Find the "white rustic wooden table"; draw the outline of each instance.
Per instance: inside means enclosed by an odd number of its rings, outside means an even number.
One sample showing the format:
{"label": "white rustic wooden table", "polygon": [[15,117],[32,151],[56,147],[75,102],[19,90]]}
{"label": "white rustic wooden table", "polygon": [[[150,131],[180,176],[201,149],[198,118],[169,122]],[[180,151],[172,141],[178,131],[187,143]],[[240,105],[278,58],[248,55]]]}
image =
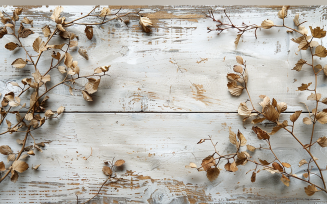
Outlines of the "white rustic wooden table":
{"label": "white rustic wooden table", "polygon": [[[303,52],[297,52],[297,45],[290,40],[294,36],[283,29],[257,30],[258,39],[254,39],[254,32],[245,33],[236,50],[234,44],[236,31],[223,32],[219,37],[215,32],[207,33],[207,27],[215,28],[215,23],[204,15],[212,8],[217,18],[227,21],[223,14],[224,7],[234,23],[239,25],[243,22],[260,25],[263,20],[267,18],[281,23],[277,16],[279,7],[270,7],[234,6],[230,7],[210,6],[123,6],[122,12],[142,10],[142,14],[153,20],[152,33],[143,33],[136,18],[132,18],[128,27],[118,21],[94,28],[94,37],[90,42],[84,34],[84,26],[69,28],[76,33],[80,33],[79,45],[87,49],[90,58],[88,62],[74,51],[72,56],[77,59],[82,73],[91,73],[97,66],[110,65],[109,77],[104,77],[92,103],[84,101],[81,93],[76,92],[72,97],[67,87],[61,85],[50,93],[49,106],[55,109],[61,105],[66,107],[65,114],[58,120],[52,120],[33,134],[37,141],[49,141],[43,152],[29,158],[29,164],[42,164],[37,171],[29,169],[21,175],[15,184],[8,178],[0,184],[0,203],[76,203],[76,192],[80,191],[79,200],[84,201],[93,196],[107,177],[102,173],[103,162],[113,158],[124,159],[126,163],[121,171],[117,172],[117,177],[125,178],[122,182],[106,184],[96,198],[89,203],[170,203],[174,204],[191,203],[251,203],[286,202],[291,203],[326,202],[327,195],[321,192],[309,198],[303,191],[304,183],[293,179],[289,188],[284,186],[279,177],[268,172],[259,173],[255,184],[250,181],[251,174],[245,174],[252,167],[240,166],[238,171],[234,173],[223,171],[215,182],[209,182],[204,171],[184,167],[191,162],[200,165],[203,158],[213,153],[213,147],[208,143],[197,145],[198,141],[211,135],[218,144],[217,148],[227,153],[233,148],[228,141],[228,126],[232,127],[234,131],[241,130],[249,142],[258,146],[260,143],[251,129],[251,124],[245,124],[245,129],[237,112],[238,104],[246,100],[246,93],[239,97],[232,97],[228,91],[226,74],[231,71],[237,54],[246,59],[249,75],[249,90],[258,107],[259,95],[266,95],[289,104],[285,118],[297,110],[307,111],[301,102],[306,100],[307,94],[296,92],[301,83],[313,82],[313,74],[309,69],[299,72],[291,70]],[[3,95],[9,91],[6,82],[14,80],[18,81],[30,75],[30,69],[19,70],[12,67],[11,63],[20,52],[8,52],[3,46],[10,41],[10,37],[5,37],[0,40],[0,91]],[[301,176],[305,168],[297,166],[299,160],[307,156],[288,134],[281,132],[273,136],[272,143],[277,153],[287,162],[295,166],[293,173]],[[326,26],[326,6],[291,6],[286,23],[293,25],[293,17],[296,13],[309,22],[304,26]],[[48,23],[54,6],[30,6],[23,15],[34,20],[34,27],[39,28]],[[64,6],[64,16],[75,18],[91,10],[93,6]],[[15,139],[22,139],[20,134],[0,135],[0,144],[8,144],[18,152],[20,146],[16,144]],[[312,151],[320,154],[319,164],[326,165],[327,154],[326,150],[318,148]],[[318,89],[320,93],[327,93],[326,78],[320,75]],[[311,130],[300,124],[300,128],[296,131],[302,132],[300,140],[308,138]],[[41,29],[36,29],[34,34],[25,41],[30,43],[41,34]],[[326,137],[326,128],[321,125],[317,127],[317,135]],[[264,151],[253,153],[254,157],[261,155],[272,158],[270,154]],[[13,7],[3,5],[2,10],[11,11]],[[92,155],[87,161],[82,158],[90,155],[92,147]],[[121,7],[115,5],[111,10],[116,11]],[[6,160],[6,156],[0,155],[0,160]],[[2,124],[1,130],[8,128]],[[47,60],[39,62],[46,64]]]}

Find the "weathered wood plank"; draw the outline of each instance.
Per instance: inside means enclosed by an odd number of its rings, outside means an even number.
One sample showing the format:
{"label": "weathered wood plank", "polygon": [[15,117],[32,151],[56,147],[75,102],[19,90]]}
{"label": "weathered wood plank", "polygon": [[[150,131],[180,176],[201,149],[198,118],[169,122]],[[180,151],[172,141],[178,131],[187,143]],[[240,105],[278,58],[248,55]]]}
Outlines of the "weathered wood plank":
{"label": "weathered wood plank", "polygon": [[[258,103],[257,96],[263,94],[289,104],[289,111],[305,110],[301,102],[305,102],[308,94],[294,91],[303,83],[313,82],[314,78],[311,71],[308,67],[304,67],[302,73],[291,70],[296,62],[302,55],[306,60],[308,56],[304,51],[297,52],[297,45],[290,40],[297,34],[287,34],[285,29],[257,30],[258,39],[254,39],[254,32],[245,34],[236,50],[234,46],[235,31],[223,32],[219,37],[214,32],[207,34],[205,28],[216,26],[211,20],[204,17],[204,13],[210,8],[216,9],[217,17],[227,22],[226,18],[222,17],[222,7],[194,6],[129,6],[121,12],[133,11],[142,8],[142,15],[149,16],[154,22],[153,32],[147,35],[141,31],[137,18],[132,18],[128,29],[123,23],[115,22],[99,27],[94,27],[95,38],[90,42],[84,35],[84,26],[69,28],[79,34],[79,46],[87,48],[90,58],[89,62],[77,54],[77,50],[73,52],[74,59],[78,60],[82,74],[90,74],[94,68],[104,65],[111,65],[110,76],[102,80],[99,91],[94,96],[95,103],[90,104],[82,100],[82,95],[79,91],[70,96],[67,86],[62,86],[55,89],[50,93],[49,107],[56,109],[59,104],[65,106],[67,111],[89,111],[122,112],[132,111],[155,112],[228,112],[237,110],[236,104],[246,100],[246,94],[238,98],[230,96],[226,86],[227,82],[226,74],[231,71],[234,64],[236,55],[242,55],[247,62],[250,79],[249,88],[253,99]],[[277,18],[277,8],[243,7],[227,7],[227,11],[235,24],[248,23],[261,24],[262,20],[269,18],[277,24],[281,24],[281,20]],[[32,67],[27,67],[22,70],[13,69],[11,64],[14,59],[25,55],[22,50],[15,51],[8,55],[8,51],[3,48],[0,52],[1,69],[0,78],[2,95],[10,90],[19,91],[11,87],[6,88],[6,82],[13,80],[19,80],[30,75],[33,71]],[[301,14],[301,19],[309,21],[303,25],[326,26],[324,5],[308,7],[291,7],[286,23],[293,26],[292,19],[296,12]],[[39,27],[49,23],[50,10],[55,6],[43,7],[29,8],[26,16],[34,19],[36,29],[34,34],[28,39],[22,42],[31,45],[33,40],[41,34]],[[89,6],[65,7],[65,14],[70,18],[77,17],[93,8]],[[43,73],[47,70],[51,51],[47,51],[44,55],[47,58],[40,62],[40,69]],[[326,92],[326,78],[321,75],[318,80],[318,90],[321,94]],[[1,47],[11,40],[10,36],[5,36],[0,42]],[[53,74],[52,80],[59,82],[63,77],[59,74]],[[12,7],[3,7],[5,11],[10,11]],[[32,50],[30,45],[27,49]]]}
{"label": "weathered wood plank", "polygon": [[[243,202],[290,202],[305,203],[312,199],[317,202],[325,202],[326,194],[320,192],[308,198],[303,191],[304,184],[292,178],[290,187],[284,186],[280,180],[280,176],[271,174],[265,171],[259,172],[256,183],[250,183],[251,174],[246,174],[254,165],[239,166],[239,171],[232,173],[222,170],[218,179],[212,183],[208,181],[204,172],[198,172],[194,169],[184,168],[190,161],[200,165],[202,159],[213,152],[213,148],[209,141],[199,145],[195,144],[202,138],[207,138],[210,134],[218,143],[217,148],[220,153],[232,153],[236,148],[229,144],[228,133],[228,127],[231,126],[233,131],[240,130],[245,136],[250,144],[256,147],[266,144],[258,140],[248,124],[244,130],[239,116],[233,113],[142,113],[96,114],[66,113],[58,120],[52,120],[41,129],[32,132],[37,141],[51,141],[45,148],[43,152],[29,158],[28,163],[32,165],[42,164],[37,171],[30,169],[21,175],[16,183],[11,183],[9,178],[2,182],[0,186],[1,200],[6,203],[58,203],[76,203],[76,191],[83,192],[79,197],[80,201],[92,197],[106,177],[101,171],[104,161],[115,159],[124,159],[126,163],[122,171],[117,171],[117,176],[125,179],[120,182],[105,185],[96,203],[173,203],[212,203],[222,202],[226,203]],[[273,136],[271,140],[276,153],[283,161],[291,164],[293,173],[301,177],[306,167],[298,167],[298,162],[309,157],[288,133],[282,130]],[[311,129],[299,125],[306,114],[302,114],[297,123],[298,128],[295,132],[304,143],[308,142]],[[21,134],[1,136],[1,144],[9,144],[14,151],[18,151],[20,145],[13,143],[14,139],[23,139]],[[258,150],[250,155],[256,160],[261,159],[273,160],[273,156],[268,150]],[[317,155],[319,164],[324,167],[326,159],[326,150],[314,145],[313,154]],[[326,134],[323,125],[317,124],[316,135],[315,139]],[[92,156],[86,161],[82,158],[90,155],[91,146],[93,150]],[[4,156],[0,154],[0,160],[8,164]],[[270,130],[272,125],[266,124],[266,130]],[[285,114],[282,119],[288,119],[290,114]],[[223,169],[225,161],[218,166]],[[32,144],[33,140],[28,140],[28,145]]]}

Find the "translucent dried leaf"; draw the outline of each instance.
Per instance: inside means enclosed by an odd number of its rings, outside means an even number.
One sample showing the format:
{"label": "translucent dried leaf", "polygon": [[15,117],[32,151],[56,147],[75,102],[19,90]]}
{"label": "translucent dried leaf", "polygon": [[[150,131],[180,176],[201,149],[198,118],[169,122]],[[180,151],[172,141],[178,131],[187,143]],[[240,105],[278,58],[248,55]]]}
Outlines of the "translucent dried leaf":
{"label": "translucent dried leaf", "polygon": [[308,100],[315,100],[319,101],[321,99],[321,95],[322,94],[318,93],[317,94],[311,93],[312,94],[308,96],[307,99]]}
{"label": "translucent dried leaf", "polygon": [[24,68],[26,66],[27,62],[21,58],[16,59],[15,61],[13,61],[11,65],[12,65],[16,68]]}
{"label": "translucent dried leaf", "polygon": [[206,171],[210,168],[216,164],[214,159],[213,156],[211,156],[211,155],[203,159],[201,164],[202,168]]}
{"label": "translucent dried leaf", "polygon": [[244,65],[244,61],[242,57],[240,56],[236,56],[236,59],[237,63],[242,64],[240,65]]}
{"label": "translucent dried leaf", "polygon": [[100,79],[97,80],[93,78],[88,78],[88,81],[85,86],[85,91],[86,91],[90,94],[92,94],[96,92],[97,92],[98,87],[100,83]]}
{"label": "translucent dried leaf", "polygon": [[307,61],[306,61],[302,59],[298,60],[298,61],[295,65],[295,67],[291,70],[301,71],[303,65],[306,64]]}
{"label": "translucent dried leaf", "polygon": [[282,175],[281,180],[285,186],[289,187],[290,184],[288,183],[290,183],[290,179],[284,175]]}
{"label": "translucent dried leaf", "polygon": [[236,96],[240,96],[244,88],[243,86],[237,85],[237,82],[233,81],[232,82],[228,82],[227,86],[229,91],[232,94],[230,95]]}
{"label": "translucent dried leaf", "polygon": [[112,171],[110,167],[106,166],[103,166],[103,170],[102,168],[103,173],[107,176],[111,176],[112,175]]}
{"label": "translucent dried leaf", "polygon": [[238,130],[237,136],[240,142],[239,141],[240,145],[241,146],[245,146],[247,142],[247,141],[243,134]]}
{"label": "translucent dried leaf", "polygon": [[313,83],[311,82],[307,84],[302,83],[300,87],[298,87],[298,91],[301,91],[308,90],[308,87]]}
{"label": "translucent dried leaf", "polygon": [[279,113],[278,112],[274,107],[275,106],[269,105],[267,105],[264,109],[264,115],[266,119],[272,121],[272,122],[276,122],[277,121],[279,117]]}
{"label": "translucent dried leaf", "polygon": [[54,114],[51,109],[50,109],[46,111],[45,114],[46,117],[51,117],[53,114],[54,116]]}
{"label": "translucent dried leaf", "polygon": [[259,127],[255,126],[253,126],[252,129],[257,135],[258,139],[263,140],[269,140],[270,138],[270,137],[267,132],[263,130]]}
{"label": "translucent dried leaf", "polygon": [[309,125],[313,124],[312,123],[312,121],[309,117],[305,117],[304,119],[303,117],[303,123]]}
{"label": "translucent dried leaf", "polygon": [[83,98],[87,101],[93,101],[92,98],[87,92],[82,90]]}
{"label": "translucent dried leaf", "polygon": [[29,168],[29,166],[26,162],[19,160],[15,161],[14,161],[12,165],[13,170],[18,171],[16,172],[22,173]]}
{"label": "translucent dried leaf", "polygon": [[288,163],[284,162],[282,162],[282,165],[287,168],[290,168],[292,166]]}
{"label": "translucent dried leaf", "polygon": [[267,96],[265,96],[262,102],[259,103],[259,106],[260,104],[263,108],[263,109],[268,105],[270,105],[270,98]]}
{"label": "translucent dried leaf", "polygon": [[13,152],[9,146],[7,145],[4,145],[0,146],[0,153],[4,155],[8,155],[12,153],[13,153]]}
{"label": "translucent dried leaf", "polygon": [[241,116],[250,116],[252,111],[248,109],[247,105],[245,105],[247,104],[243,102],[241,103],[240,104],[238,108],[238,114]]}
{"label": "translucent dried leaf", "polygon": [[220,170],[216,167],[214,168],[210,168],[207,170],[207,174],[206,174],[208,179],[210,180],[208,181],[212,181],[211,182],[217,179],[220,173]]}
{"label": "translucent dried leaf", "polygon": [[299,14],[296,14],[294,17],[293,21],[296,26],[299,26],[300,22],[299,24]]}
{"label": "translucent dried leaf", "polygon": [[307,161],[304,159],[302,159],[299,163],[299,167],[300,167],[305,164],[307,164]]}
{"label": "translucent dried leaf", "polygon": [[57,6],[54,10],[50,18],[57,23],[62,23],[61,19],[60,18],[60,14],[63,10],[64,8],[60,6]]}
{"label": "translucent dried leaf", "polygon": [[256,180],[256,172],[254,170],[251,177],[251,182],[255,182]]}
{"label": "translucent dried leaf", "polygon": [[320,45],[316,47],[315,50],[315,56],[322,57],[323,57],[323,58],[327,56],[327,51],[325,47],[321,45]]}
{"label": "translucent dried leaf", "polygon": [[44,37],[49,37],[51,35],[51,31],[49,25],[45,25],[42,29],[42,31],[44,35]]}
{"label": "translucent dried leaf", "polygon": [[250,145],[246,145],[248,150],[252,152],[254,152],[256,149],[254,146]]}
{"label": "translucent dried leaf", "polygon": [[281,102],[277,104],[277,109],[279,113],[284,112],[286,109],[287,111],[287,104],[285,102]]}
{"label": "translucent dried leaf", "polygon": [[5,47],[7,49],[11,51],[12,51],[19,46],[17,44],[13,42],[10,42],[6,44]]}
{"label": "translucent dried leaf", "polygon": [[315,47],[319,46],[319,42],[315,41],[311,41],[310,43],[310,47]]}
{"label": "translucent dried leaf", "polygon": [[63,106],[60,106],[57,110],[57,114],[59,115],[63,113],[65,109]]}
{"label": "translucent dried leaf", "polygon": [[38,69],[36,69],[35,73],[32,74],[32,76],[33,76],[36,83],[40,83],[42,79],[42,75],[40,73]]}
{"label": "translucent dried leaf", "polygon": [[298,26],[298,30],[301,34],[306,35],[308,34],[308,30],[303,26]]}
{"label": "translucent dried leaf", "polygon": [[318,112],[316,115],[316,119],[319,123],[324,124],[326,124],[327,122],[327,112]]}
{"label": "translucent dried leaf", "polygon": [[140,21],[139,22],[142,27],[143,31],[145,32],[149,32],[151,31],[150,26],[152,26],[152,21],[147,17],[140,17]]}
{"label": "translucent dried leaf", "polygon": [[313,194],[319,190],[314,186],[316,185],[312,184],[310,185],[309,185],[306,187],[304,187],[305,193],[309,196],[315,195]]}
{"label": "translucent dried leaf", "polygon": [[317,27],[313,29],[312,26],[309,26],[309,27],[311,31],[312,36],[315,38],[322,38],[326,36],[326,31],[325,31],[319,27]]}
{"label": "translucent dried leaf", "polygon": [[87,53],[86,49],[79,48],[78,53],[87,60],[89,59],[89,57]]}
{"label": "translucent dried leaf", "polygon": [[278,17],[282,19],[284,19],[287,15],[287,8],[289,7],[283,6],[282,8],[278,13]]}
{"label": "translucent dried leaf", "polygon": [[110,14],[110,12],[111,12],[109,7],[104,7],[101,11],[99,15],[100,17],[104,17]]}
{"label": "translucent dried leaf", "polygon": [[295,111],[295,113],[290,116],[290,119],[293,123],[298,119],[302,112],[302,110],[300,111]]}
{"label": "translucent dried leaf", "polygon": [[268,20],[264,20],[261,24],[261,27],[265,29],[269,29],[274,26],[274,25],[273,21],[266,19]]}
{"label": "translucent dried leaf", "polygon": [[58,66],[58,68],[59,72],[63,74],[66,73],[66,68],[63,66]]}
{"label": "translucent dried leaf", "polygon": [[117,160],[114,165],[118,167],[123,165],[125,162],[124,160]]}

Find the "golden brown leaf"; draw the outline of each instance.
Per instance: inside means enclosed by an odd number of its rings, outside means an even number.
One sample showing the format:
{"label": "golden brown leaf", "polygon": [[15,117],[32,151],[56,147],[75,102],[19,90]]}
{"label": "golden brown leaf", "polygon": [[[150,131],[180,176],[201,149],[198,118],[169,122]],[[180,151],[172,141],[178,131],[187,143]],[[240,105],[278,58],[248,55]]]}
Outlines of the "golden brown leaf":
{"label": "golden brown leaf", "polygon": [[237,136],[239,140],[240,146],[245,146],[247,142],[247,141],[243,134],[238,130]]}
{"label": "golden brown leaf", "polygon": [[112,175],[112,171],[110,167],[106,166],[103,166],[103,170],[102,168],[103,173],[107,176],[111,176]]}
{"label": "golden brown leaf", "polygon": [[40,166],[42,164],[38,164],[40,165],[37,165],[31,168],[33,168],[33,170],[37,170]]}
{"label": "golden brown leaf", "polygon": [[83,98],[87,101],[93,101],[92,97],[86,92],[87,91],[82,90]]}
{"label": "golden brown leaf", "polygon": [[7,34],[7,30],[6,27],[0,27],[0,39],[5,35]]}
{"label": "golden brown leaf", "polygon": [[85,91],[89,93],[89,94],[93,94],[93,93],[97,92],[98,87],[100,82],[100,79],[97,79],[97,80],[93,78],[88,78],[88,81],[85,86]]}
{"label": "golden brown leaf", "polygon": [[12,65],[16,68],[24,68],[26,66],[27,62],[21,58],[16,59],[15,61],[13,61],[11,65]]}
{"label": "golden brown leaf", "polygon": [[237,63],[242,64],[240,65],[244,65],[244,61],[242,57],[240,56],[236,56],[236,59]]}
{"label": "golden brown leaf", "polygon": [[230,95],[236,96],[240,96],[244,88],[243,86],[237,85],[237,82],[235,81],[231,81],[233,82],[228,82],[227,86],[229,91],[232,94]]}
{"label": "golden brown leaf", "polygon": [[284,184],[285,186],[289,187],[290,183],[289,185],[290,182],[290,179],[284,175],[282,175],[281,180]]}
{"label": "golden brown leaf", "polygon": [[310,47],[315,47],[319,46],[319,43],[316,41],[311,41],[310,43]]}
{"label": "golden brown leaf", "polygon": [[304,119],[303,117],[303,123],[309,125],[313,124],[312,123],[312,121],[309,117],[305,117]]}
{"label": "golden brown leaf", "polygon": [[251,182],[255,182],[256,180],[256,172],[254,170],[251,177]]}
{"label": "golden brown leaf", "polygon": [[304,187],[305,191],[305,193],[309,196],[315,195],[313,194],[319,190],[314,186],[316,185],[312,184],[310,185],[309,185],[306,187]]}
{"label": "golden brown leaf", "polygon": [[29,166],[26,162],[19,160],[17,160],[13,162],[12,166],[13,170],[18,171],[16,172],[22,173],[29,168]]}
{"label": "golden brown leaf", "polygon": [[19,176],[17,172],[13,170],[11,170],[11,177],[10,175],[11,181],[15,183],[18,179]]}
{"label": "golden brown leaf", "polygon": [[60,18],[60,14],[63,10],[64,8],[60,6],[57,6],[54,10],[50,18],[58,24],[58,23],[62,23],[62,19]]}
{"label": "golden brown leaf", "polygon": [[324,124],[326,124],[327,122],[327,112],[318,112],[316,115],[316,119],[319,123]]}
{"label": "golden brown leaf", "polygon": [[5,171],[6,170],[5,165],[2,160],[0,163],[0,171]]}
{"label": "golden brown leaf", "polygon": [[65,109],[63,106],[60,106],[57,110],[57,114],[59,115],[63,113]]}
{"label": "golden brown leaf", "polygon": [[263,165],[269,165],[270,163],[265,160],[263,160],[259,159],[260,163]]}
{"label": "golden brown leaf", "polygon": [[325,47],[321,45],[320,45],[316,47],[315,50],[315,56],[322,57],[323,58],[327,56],[327,51]]}
{"label": "golden brown leaf", "polygon": [[252,152],[254,152],[256,149],[254,146],[250,145],[246,145],[248,150]]}
{"label": "golden brown leaf", "polygon": [[267,105],[264,109],[264,115],[266,119],[272,121],[272,122],[276,122],[277,121],[279,117],[279,113],[278,112],[274,107],[275,106],[269,105]]}
{"label": "golden brown leaf", "polygon": [[123,165],[125,162],[124,160],[117,160],[114,165],[118,167]]}
{"label": "golden brown leaf", "polygon": [[216,164],[214,159],[213,156],[211,156],[211,155],[203,159],[201,165],[206,172],[209,168],[210,168]]}
{"label": "golden brown leaf", "polygon": [[283,168],[279,163],[275,162],[273,162],[272,165],[274,169],[279,171],[282,172],[283,172]]}
{"label": "golden brown leaf", "polygon": [[209,168],[207,171],[207,175],[206,173],[208,179],[210,180],[208,181],[212,181],[211,182],[217,179],[219,175],[220,171],[217,167],[213,168]]}
{"label": "golden brown leaf", "polygon": [[264,108],[263,109],[268,105],[270,105],[270,98],[267,96],[266,95],[263,99],[263,101],[258,104],[260,105]]}
{"label": "golden brown leaf", "polygon": [[287,15],[287,11],[288,7],[284,6],[282,8],[278,13],[278,17],[282,19],[284,19]]}
{"label": "golden brown leaf", "polygon": [[235,48],[237,48],[240,38],[242,35],[243,34],[238,34],[234,42],[235,46]]}
{"label": "golden brown leaf", "polygon": [[99,15],[100,17],[104,17],[110,14],[110,12],[111,12],[109,7],[104,7],[101,11]]}
{"label": "golden brown leaf", "polygon": [[243,68],[239,65],[234,65],[233,69],[234,71],[239,73],[242,74],[243,72]]}
{"label": "golden brown leaf", "polygon": [[282,165],[287,168],[290,168],[292,166],[288,163],[284,162],[282,162]]}
{"label": "golden brown leaf", "polygon": [[299,117],[302,112],[302,110],[300,111],[295,111],[295,113],[290,116],[290,120],[294,123]]}
{"label": "golden brown leaf", "polygon": [[49,37],[51,35],[51,31],[49,25],[45,25],[42,29],[42,31],[44,35],[44,37]]}
{"label": "golden brown leaf", "polygon": [[309,27],[311,31],[312,36],[315,38],[322,38],[326,36],[326,31],[325,31],[319,27],[317,27],[313,29],[312,26],[309,26]]}
{"label": "golden brown leaf", "polygon": [[298,61],[295,66],[292,70],[301,71],[303,65],[306,64],[307,61],[306,61],[302,59],[298,60]]}
{"label": "golden brown leaf", "polygon": [[299,167],[300,167],[305,164],[307,164],[307,161],[304,159],[302,159],[299,163]]}
{"label": "golden brown leaf", "polygon": [[89,57],[87,53],[86,49],[79,48],[78,53],[87,60],[89,59]]}
{"label": "golden brown leaf", "polygon": [[21,24],[19,29],[18,32],[18,37],[21,38],[25,38],[34,33],[32,30],[24,28],[23,24]]}
{"label": "golden brown leaf", "polygon": [[301,34],[306,35],[308,34],[308,30],[303,26],[298,26],[298,30]]}
{"label": "golden brown leaf", "polygon": [[27,24],[29,24],[33,26],[33,20],[31,20],[26,17],[24,17],[21,22]]}
{"label": "golden brown leaf", "polygon": [[64,73],[66,73],[66,68],[63,66],[58,66],[58,68],[59,72],[63,74]]}
{"label": "golden brown leaf", "polygon": [[318,144],[322,147],[327,147],[327,138],[325,135],[324,137],[320,137],[317,141]]}
{"label": "golden brown leaf", "polygon": [[322,94],[318,93],[317,94],[311,93],[312,94],[308,96],[307,99],[308,100],[314,100],[319,101],[321,99],[321,95]]}
{"label": "golden brown leaf", "polygon": [[88,39],[91,40],[93,37],[93,27],[91,26],[86,26],[85,29],[85,33]]}
{"label": "golden brown leaf", "polygon": [[253,126],[252,129],[257,135],[258,139],[263,140],[269,140],[270,138],[270,137],[267,132],[263,130],[259,127],[255,126]]}
{"label": "golden brown leaf", "polygon": [[73,64],[73,59],[71,55],[67,52],[65,54],[65,58],[64,63],[68,68],[72,68]]}
{"label": "golden brown leaf", "polygon": [[274,26],[274,25],[273,21],[266,19],[268,20],[264,20],[261,24],[261,27],[265,29],[269,29]]}
{"label": "golden brown leaf", "polygon": [[0,146],[0,153],[4,155],[8,155],[12,153],[13,153],[13,152],[9,146],[7,145],[4,145]]}
{"label": "golden brown leaf", "polygon": [[284,112],[286,109],[287,111],[287,104],[285,102],[281,102],[277,104],[277,109],[279,113]]}
{"label": "golden brown leaf", "polygon": [[308,87],[313,83],[311,82],[307,84],[302,83],[300,87],[298,87],[298,91],[301,91],[308,90]]}
{"label": "golden brown leaf", "polygon": [[299,24],[299,14],[296,14],[294,17],[293,21],[296,26],[299,26],[300,22]]}
{"label": "golden brown leaf", "polygon": [[152,26],[152,24],[151,20],[147,17],[140,17],[140,21],[139,22],[142,27],[143,31],[148,33],[149,32],[151,31],[150,26]]}
{"label": "golden brown leaf", "polygon": [[258,119],[254,119],[252,122],[252,124],[256,124],[264,121],[266,119],[264,118],[256,118]]}
{"label": "golden brown leaf", "polygon": [[325,76],[327,76],[327,65],[325,65],[323,69]]}
{"label": "golden brown leaf", "polygon": [[234,144],[237,148],[239,146],[239,142],[237,140],[236,135],[231,129],[231,127],[229,127],[229,139],[232,144]]}
{"label": "golden brown leaf", "polygon": [[19,46],[17,44],[13,42],[10,42],[6,44],[5,47],[7,49],[11,51],[12,51]]}
{"label": "golden brown leaf", "polygon": [[195,163],[191,162],[190,162],[189,166],[192,168],[197,168],[197,165]]}
{"label": "golden brown leaf", "polygon": [[248,109],[247,105],[245,105],[247,104],[243,102],[241,103],[240,104],[238,108],[238,114],[241,116],[250,116],[252,111]]}

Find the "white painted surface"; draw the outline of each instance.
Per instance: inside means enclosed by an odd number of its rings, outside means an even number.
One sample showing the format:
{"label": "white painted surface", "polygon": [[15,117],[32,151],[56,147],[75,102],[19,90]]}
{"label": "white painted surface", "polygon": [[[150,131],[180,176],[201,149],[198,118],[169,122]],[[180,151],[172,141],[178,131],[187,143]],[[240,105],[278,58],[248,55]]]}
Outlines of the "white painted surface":
{"label": "white painted surface", "polygon": [[[290,39],[294,36],[283,29],[257,30],[258,40],[254,36],[254,32],[245,34],[236,51],[234,47],[235,31],[225,32],[218,36],[214,32],[207,34],[205,28],[216,26],[211,20],[199,17],[210,7],[153,6],[143,8],[142,14],[153,15],[154,28],[151,34],[142,33],[136,19],[132,18],[129,29],[117,21],[95,29],[95,35],[92,41],[85,39],[83,26],[70,28],[78,33],[80,38],[79,45],[87,49],[91,60],[85,61],[76,51],[72,56],[78,60],[82,73],[89,74],[98,66],[111,65],[109,76],[101,81],[99,90],[94,96],[94,103],[85,102],[79,92],[71,97],[66,86],[58,87],[50,93],[49,106],[55,109],[61,105],[65,106],[67,111],[60,120],[54,120],[33,134],[39,141],[53,141],[46,146],[44,152],[28,159],[30,164],[42,164],[38,171],[29,170],[20,176],[18,182],[13,183],[6,179],[0,186],[1,203],[76,203],[75,191],[83,191],[79,198],[82,201],[92,196],[98,189],[105,178],[101,170],[105,160],[124,159],[126,163],[124,170],[118,173],[118,177],[122,177],[127,180],[118,184],[104,187],[101,195],[93,202],[104,203],[172,203],[247,202],[284,201],[306,203],[308,198],[303,191],[304,184],[293,179],[289,188],[283,186],[278,177],[266,172],[260,172],[256,183],[251,183],[249,174],[245,175],[250,165],[243,167],[236,174],[223,171],[215,182],[209,182],[204,173],[184,167],[193,161],[199,166],[202,159],[213,151],[212,146],[207,143],[196,145],[199,139],[212,135],[218,142],[218,149],[227,153],[233,148],[228,141],[228,126],[232,126],[234,131],[240,130],[252,145],[257,146],[261,144],[256,138],[249,125],[244,129],[240,118],[233,112],[237,111],[238,104],[248,98],[244,92],[240,98],[232,97],[227,90],[226,74],[232,70],[236,55],[241,55],[247,62],[250,77],[249,90],[254,101],[259,102],[258,96],[262,94],[288,103],[288,111],[305,110],[299,101],[306,101],[307,94],[294,91],[303,83],[314,82],[311,70],[306,68],[300,73],[291,70],[296,62],[305,52],[296,53],[297,47]],[[304,169],[297,166],[298,162],[307,156],[287,133],[282,132],[273,136],[272,142],[277,154],[294,167],[293,172],[300,176]],[[272,19],[276,24],[282,22],[277,17],[275,8],[266,8],[234,7],[227,10],[235,24],[248,23],[260,24],[266,18]],[[23,56],[22,50],[9,53],[3,47],[0,51],[1,70],[0,75],[0,90],[2,94],[8,92],[4,84],[9,80],[19,80],[30,75],[30,66],[18,71],[10,65],[17,56]],[[312,25],[326,26],[326,18],[323,14],[327,9],[323,7],[301,7],[291,8],[289,15],[293,17],[297,12]],[[29,9],[27,17],[33,17],[35,28],[42,27],[48,20],[49,12],[54,6]],[[18,152],[19,147],[14,140],[18,138],[22,139],[22,134],[0,136],[1,144],[8,144]],[[65,7],[65,12],[74,18],[90,10],[90,6]],[[298,122],[300,138],[304,141],[308,140],[311,130]],[[326,93],[326,78],[320,76],[319,80],[318,93]],[[318,161],[323,165],[327,155],[325,150],[318,148],[313,151],[321,155]],[[267,151],[253,153],[253,158],[273,158]],[[325,136],[326,128],[318,123],[316,138]],[[40,34],[41,30],[35,30],[35,34],[25,41],[30,44]],[[318,193],[309,199],[326,200],[326,195]],[[11,40],[8,36],[0,40],[1,47]],[[81,158],[89,155],[91,146],[94,154],[86,161]],[[58,73],[52,79],[58,81],[62,78]],[[0,161],[7,160],[0,154]],[[3,7],[3,10],[11,10],[11,7]],[[292,26],[292,18],[286,20]],[[46,58],[40,66],[48,63]],[[40,68],[43,72],[49,67]],[[283,118],[290,117],[288,112]],[[128,8],[122,12],[133,10]],[[44,55],[50,57],[51,52]],[[126,173],[127,169],[134,173]],[[7,127],[1,126],[2,131]]]}

